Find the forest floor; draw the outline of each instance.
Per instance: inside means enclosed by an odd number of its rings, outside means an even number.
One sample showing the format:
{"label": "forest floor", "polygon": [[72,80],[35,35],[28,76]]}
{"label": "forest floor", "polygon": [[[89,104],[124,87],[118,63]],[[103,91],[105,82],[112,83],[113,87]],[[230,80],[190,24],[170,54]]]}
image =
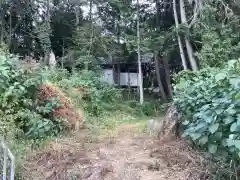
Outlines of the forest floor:
{"label": "forest floor", "polygon": [[145,125],[141,124],[123,124],[118,127],[112,132],[102,136],[94,137],[87,130],[83,130],[76,134],[50,142],[43,150],[29,154],[28,159],[24,166],[24,179],[45,180],[132,180],[201,180],[209,179],[209,174],[206,162],[202,156],[195,151],[183,141],[173,141],[167,142],[155,140],[149,137],[144,129]]}

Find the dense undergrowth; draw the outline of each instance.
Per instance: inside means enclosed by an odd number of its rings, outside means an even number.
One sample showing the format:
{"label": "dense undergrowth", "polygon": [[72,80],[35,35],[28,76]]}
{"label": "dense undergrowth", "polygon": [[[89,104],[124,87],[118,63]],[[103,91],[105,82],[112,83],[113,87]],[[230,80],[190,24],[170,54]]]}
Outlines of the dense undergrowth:
{"label": "dense undergrowth", "polygon": [[1,82],[0,93],[1,108],[0,115],[0,134],[3,135],[7,138],[11,137],[13,139],[41,139],[57,135],[64,129],[63,124],[63,119],[53,116],[54,110],[62,106],[57,96],[48,100],[44,103],[41,102],[41,97],[38,97],[39,92],[39,88],[42,84],[49,83],[61,89],[65,94],[69,98],[73,101],[76,108],[83,109],[87,118],[87,124],[98,124],[106,125],[111,127],[114,122],[105,122],[106,117],[120,114],[131,115],[132,117],[155,116],[154,105],[152,102],[147,102],[140,106],[136,100],[125,102],[121,91],[103,82],[100,78],[100,72],[86,71],[79,71],[71,74],[66,71],[67,70],[57,69],[53,71],[40,69],[36,71],[25,71],[19,64],[18,58],[1,50],[0,55],[0,66],[1,70],[0,77]]}
{"label": "dense undergrowth", "polygon": [[[96,135],[100,135],[104,131],[108,132],[115,129],[119,124],[135,122],[150,116],[155,116],[160,110],[164,111],[164,106],[147,100],[142,106],[135,99],[126,101],[121,90],[107,84],[100,79],[100,71],[76,71],[70,74],[67,70],[57,69],[53,71],[41,69],[33,72],[24,70],[17,64],[18,58],[1,50],[0,55],[0,80],[2,85],[0,88],[0,134],[13,141],[11,147],[18,156],[24,160],[24,152],[45,142],[45,140],[65,132],[64,120],[58,117],[53,116],[53,112],[58,108],[63,106],[58,97],[50,99],[45,103],[40,103],[38,95],[40,86],[44,84],[49,84],[61,90],[73,103],[75,108],[82,109],[85,115],[87,128]],[[231,60],[222,68],[205,68],[198,72],[182,72],[177,75],[175,80],[174,101],[179,107],[184,117],[183,124],[185,128],[184,135],[192,140],[195,144],[212,153],[217,153],[229,160],[233,160],[238,163],[240,152],[240,70],[240,64],[239,60]]]}
{"label": "dense undergrowth", "polygon": [[38,73],[30,73],[24,70],[19,66],[17,57],[0,51],[0,66],[1,70],[0,77],[1,84],[0,91],[0,124],[1,122],[0,130],[0,134],[5,136],[7,138],[42,138],[46,136],[58,134],[60,130],[61,125],[57,119],[51,119],[50,115],[53,109],[59,105],[56,100],[49,103],[41,105],[37,103],[37,99],[36,96],[38,87],[43,83],[42,75]]}
{"label": "dense undergrowth", "polygon": [[106,83],[101,80],[101,72],[87,71],[83,70],[83,71],[74,72],[73,74],[70,74],[65,70],[60,69],[48,74],[48,79],[57,86],[59,87],[74,100],[76,106],[82,108],[86,111],[89,116],[100,116],[106,113],[111,113],[114,111],[124,111],[133,115],[138,116],[155,116],[157,112],[161,110],[165,106],[161,106],[161,104],[155,104],[158,102],[150,101],[145,101],[141,106],[137,99],[126,100],[121,90],[114,87]]}
{"label": "dense undergrowth", "polygon": [[149,117],[154,116],[160,111],[164,111],[164,106],[158,103],[151,101],[146,101],[144,104],[140,105],[138,101],[134,99],[126,101],[121,90],[114,87],[102,81],[99,77],[101,72],[85,71],[86,70],[75,72],[70,74],[65,70],[60,69],[47,74],[48,78],[47,79],[60,88],[73,100],[76,107],[83,109],[87,118],[87,124],[89,128],[96,127],[100,130],[104,128],[112,129],[119,123],[129,121],[135,121],[135,119],[140,119],[149,116]]}
{"label": "dense undergrowth", "polygon": [[[73,102],[74,108],[83,110],[86,122],[86,126],[94,136],[113,131],[120,123],[130,123],[140,121],[148,116],[155,116],[157,112],[163,107],[154,103],[156,102],[147,101],[141,106],[137,100],[126,101],[120,90],[103,82],[100,78],[100,72],[86,71],[77,71],[70,74],[66,70],[58,69],[53,71],[42,68],[33,71],[24,69],[20,64],[18,57],[1,50],[0,53],[0,79],[1,83],[0,92],[0,135],[6,138],[10,148],[17,157],[16,165],[17,167],[16,173],[20,172],[21,166],[26,159],[26,153],[40,147],[50,140],[57,136],[63,136],[67,130],[64,123],[67,120],[53,115],[55,111],[63,106],[61,100],[58,96],[47,100],[39,96],[41,88],[44,85],[55,87],[61,91],[69,99]],[[17,177],[21,177],[20,173]]]}
{"label": "dense undergrowth", "polygon": [[218,153],[229,160],[229,163],[232,160],[238,161],[240,156],[240,60],[231,60],[222,68],[207,68],[195,73],[193,72],[182,72],[176,77],[175,96],[174,100],[175,100],[184,116],[183,124],[185,128],[184,136],[189,138],[198,145],[212,153]]}

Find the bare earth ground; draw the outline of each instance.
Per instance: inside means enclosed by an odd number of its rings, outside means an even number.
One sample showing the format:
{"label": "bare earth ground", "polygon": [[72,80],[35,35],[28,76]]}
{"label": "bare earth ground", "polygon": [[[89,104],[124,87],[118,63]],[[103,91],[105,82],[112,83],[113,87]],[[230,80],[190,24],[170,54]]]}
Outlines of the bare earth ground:
{"label": "bare earth ground", "polygon": [[144,133],[138,133],[138,127],[132,125],[123,125],[117,129],[115,134],[110,137],[101,138],[93,140],[88,134],[87,132],[82,132],[74,136],[50,143],[43,151],[34,153],[30,156],[28,161],[25,165],[24,179],[39,180],[124,180],[201,180],[209,179],[209,173],[207,170],[207,165],[204,159],[199,154],[194,151],[184,142],[179,141],[161,142],[154,140]]}

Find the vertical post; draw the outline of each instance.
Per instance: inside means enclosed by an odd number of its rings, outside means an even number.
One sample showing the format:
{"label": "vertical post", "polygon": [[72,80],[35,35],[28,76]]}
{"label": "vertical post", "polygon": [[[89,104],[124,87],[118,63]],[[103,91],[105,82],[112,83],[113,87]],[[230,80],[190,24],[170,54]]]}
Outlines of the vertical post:
{"label": "vertical post", "polygon": [[131,89],[130,84],[131,86],[130,81],[130,73],[128,68],[128,100],[130,100],[130,95]]}
{"label": "vertical post", "polygon": [[11,153],[10,151],[9,154],[11,154],[11,167],[10,180],[14,180],[15,172],[15,158],[14,157]]}
{"label": "vertical post", "polygon": [[3,168],[3,180],[6,180],[7,164],[7,149],[4,144],[3,139],[1,143],[1,144],[3,148],[4,154],[4,158],[3,156],[4,161]]}
{"label": "vertical post", "polygon": [[168,57],[169,56],[165,55],[163,57],[163,62],[165,73],[165,77],[167,84],[168,90],[168,94],[171,99],[173,96],[173,92],[171,82],[170,72],[169,65]]}
{"label": "vertical post", "polygon": [[165,92],[164,89],[162,82],[161,74],[160,71],[160,67],[159,60],[157,56],[157,53],[155,53],[155,65],[156,75],[158,83],[160,94],[163,100],[164,101],[166,102],[167,101],[167,97]]}
{"label": "vertical post", "polygon": [[2,151],[3,149],[3,165],[2,174],[0,173],[1,178],[2,180],[6,180],[9,179],[8,177],[7,179],[7,173],[8,159],[8,157],[11,162],[10,172],[10,176],[10,180],[14,180],[15,172],[15,158],[7,146],[4,142],[4,137],[0,137],[0,147]]}
{"label": "vertical post", "polygon": [[139,84],[140,100],[140,104],[143,104],[144,99],[143,98],[143,89],[142,74],[141,60],[140,49],[140,19],[139,15],[140,17],[139,12],[139,0],[137,0],[137,41],[138,57],[138,80]]}
{"label": "vertical post", "polygon": [[120,67],[120,63],[118,61],[117,68],[117,75],[118,81],[117,79],[119,88],[121,86],[120,83],[121,85],[120,80],[120,72],[121,74]]}

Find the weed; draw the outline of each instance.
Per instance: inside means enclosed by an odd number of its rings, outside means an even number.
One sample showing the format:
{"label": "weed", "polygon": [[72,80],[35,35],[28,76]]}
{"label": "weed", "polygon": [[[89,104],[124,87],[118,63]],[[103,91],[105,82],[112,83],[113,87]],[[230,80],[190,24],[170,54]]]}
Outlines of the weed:
{"label": "weed", "polygon": [[240,106],[239,102],[240,96],[240,76],[239,72],[240,67],[239,61],[235,60],[231,60],[223,69],[216,68],[208,69],[204,69],[196,73],[184,74],[175,88],[175,101],[179,106],[185,116],[185,120],[183,124],[186,128],[184,136],[188,137],[201,147],[206,148],[209,152],[213,154],[217,152],[224,156],[227,160],[229,154],[232,159],[239,160],[240,144],[240,125],[239,127],[240,118],[239,114],[240,110]]}

